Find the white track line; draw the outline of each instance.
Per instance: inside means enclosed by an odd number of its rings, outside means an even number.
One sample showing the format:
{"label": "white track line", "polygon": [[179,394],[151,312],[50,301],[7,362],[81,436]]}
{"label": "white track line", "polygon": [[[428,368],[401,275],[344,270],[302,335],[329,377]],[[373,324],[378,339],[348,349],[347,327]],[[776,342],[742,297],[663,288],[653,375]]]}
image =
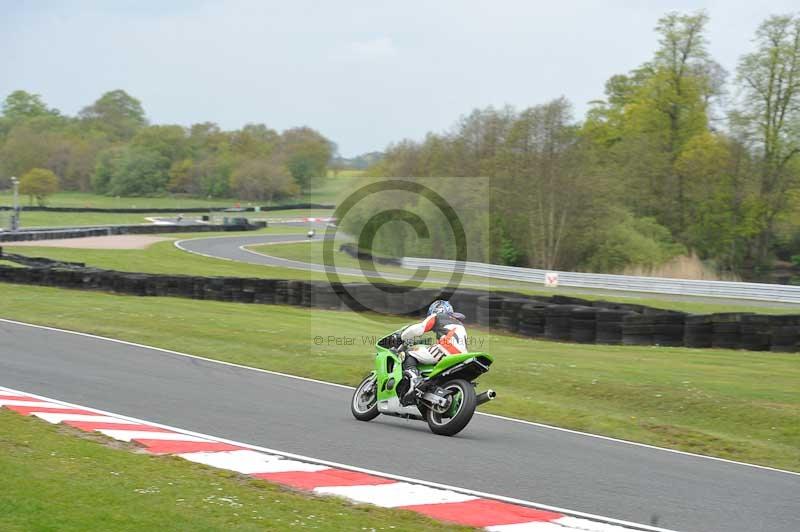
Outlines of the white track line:
{"label": "white track line", "polygon": [[[98,415],[85,417],[97,417],[99,422],[113,420],[118,423],[145,424],[184,434],[212,440],[287,458],[335,468],[348,470],[386,478],[402,482],[413,483],[418,485],[452,491],[460,494],[495,500],[528,507],[556,512],[579,518],[591,519],[604,523],[637,529],[648,532],[676,532],[673,530],[660,528],[562,508],[520,499],[512,498],[434,482],[402,476],[296,454],[232,440],[123,415],[91,407]],[[75,404],[64,401],[52,399],[36,394],[7,387],[0,387],[0,389],[37,398],[42,400],[83,409],[90,407]],[[38,416],[62,416],[65,414],[38,414]]]}
{"label": "white track line", "polygon": [[[475,412],[479,415],[511,422],[588,437],[670,453],[722,462],[730,464],[792,475],[800,476],[800,472],[797,472],[722,458],[672,449],[621,439],[564,428],[495,414]],[[214,363],[298,380],[353,390],[355,387],[330,382],[237,364],[152,346],[80,332],[0,318],[0,322],[4,322],[62,333],[71,334],[146,349],[152,350]]]}

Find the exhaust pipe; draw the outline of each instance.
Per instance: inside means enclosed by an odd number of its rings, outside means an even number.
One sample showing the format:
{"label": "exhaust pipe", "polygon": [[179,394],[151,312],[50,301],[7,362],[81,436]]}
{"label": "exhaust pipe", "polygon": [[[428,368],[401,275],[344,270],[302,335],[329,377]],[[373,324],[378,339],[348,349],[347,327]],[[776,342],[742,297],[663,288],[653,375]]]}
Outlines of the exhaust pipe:
{"label": "exhaust pipe", "polygon": [[495,399],[497,395],[494,390],[489,389],[487,391],[477,395],[477,405],[480,405]]}

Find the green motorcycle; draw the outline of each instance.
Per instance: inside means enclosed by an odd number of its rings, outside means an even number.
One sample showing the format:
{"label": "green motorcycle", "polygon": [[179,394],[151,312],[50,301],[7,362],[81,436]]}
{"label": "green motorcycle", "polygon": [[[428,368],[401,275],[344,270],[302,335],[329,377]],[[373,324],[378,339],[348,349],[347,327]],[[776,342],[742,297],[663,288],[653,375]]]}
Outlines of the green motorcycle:
{"label": "green motorcycle", "polygon": [[370,421],[380,414],[426,421],[431,431],[439,435],[452,436],[464,429],[471,420],[477,406],[494,399],[497,395],[492,389],[477,395],[475,379],[488,370],[494,359],[489,354],[477,352],[446,356],[435,365],[417,365],[423,378],[412,397],[402,400],[409,388],[408,378],[403,375],[402,361],[413,346],[401,340],[398,331],[379,340],[376,346],[375,370],[368,375],[356,389],[351,401],[351,411],[355,418],[362,421]]}

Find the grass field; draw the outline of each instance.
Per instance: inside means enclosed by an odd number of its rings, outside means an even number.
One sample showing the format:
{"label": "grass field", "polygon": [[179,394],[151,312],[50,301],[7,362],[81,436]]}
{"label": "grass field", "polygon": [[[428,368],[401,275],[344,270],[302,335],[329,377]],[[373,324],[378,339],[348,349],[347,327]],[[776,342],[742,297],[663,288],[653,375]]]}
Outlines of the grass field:
{"label": "grass field", "polygon": [[0,469],[3,473],[3,488],[0,492],[0,529],[6,532],[111,530],[120,531],[183,530],[189,531],[238,530],[286,530],[294,527],[350,531],[377,530],[471,530],[467,528],[441,524],[408,511],[393,511],[363,505],[355,506],[335,498],[321,498],[290,491],[262,481],[214,469],[173,457],[138,454],[131,451],[135,447],[66,427],[56,427],[0,408]]}
{"label": "grass field", "polygon": [[[481,383],[498,391],[499,399],[481,408],[490,412],[667,447],[800,471],[800,359],[797,355],[703,349],[579,345],[523,339],[470,328],[470,333],[478,348],[491,352],[498,361]],[[368,337],[396,329],[407,321],[368,314],[166,298],[143,298],[47,288],[0,284],[3,317],[93,333],[263,368],[354,386],[371,366],[374,350]],[[316,346],[314,337],[353,337],[355,346],[344,346],[325,340]]]}

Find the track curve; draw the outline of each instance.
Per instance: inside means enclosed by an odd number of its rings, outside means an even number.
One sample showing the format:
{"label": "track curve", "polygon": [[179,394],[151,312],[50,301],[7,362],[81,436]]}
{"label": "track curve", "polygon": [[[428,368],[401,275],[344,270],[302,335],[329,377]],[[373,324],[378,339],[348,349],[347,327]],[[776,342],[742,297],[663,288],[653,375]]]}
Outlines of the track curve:
{"label": "track curve", "polygon": [[0,385],[36,393],[209,434],[328,460],[572,509],[676,530],[741,532],[759,530],[793,532],[800,529],[797,495],[800,491],[800,475],[688,455],[488,416],[477,416],[460,437],[448,438],[433,436],[422,423],[381,417],[370,423],[355,422],[348,411],[350,389],[97,338],[0,320]]}

